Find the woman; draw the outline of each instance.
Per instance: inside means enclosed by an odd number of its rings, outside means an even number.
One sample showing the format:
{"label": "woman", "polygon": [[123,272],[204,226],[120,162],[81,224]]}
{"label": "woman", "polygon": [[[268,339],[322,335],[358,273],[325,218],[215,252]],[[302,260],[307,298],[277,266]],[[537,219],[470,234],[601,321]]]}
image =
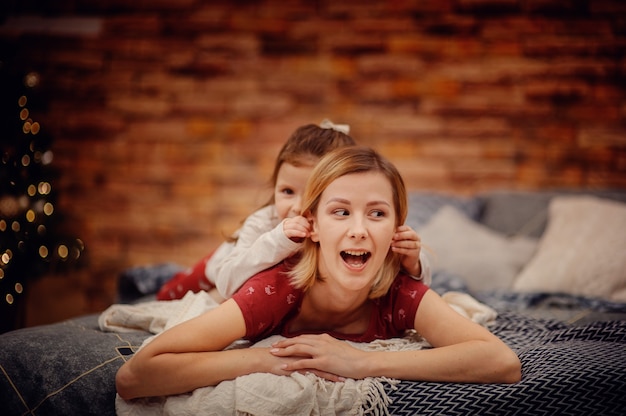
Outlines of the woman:
{"label": "woman", "polygon": [[[400,255],[390,249],[395,231],[404,222],[407,210],[406,191],[401,177],[394,166],[371,149],[359,147],[348,147],[335,150],[324,157],[311,174],[303,199],[303,213],[311,223],[310,238],[305,241],[299,258],[286,261],[253,277],[230,299],[215,309],[164,332],[143,348],[119,369],[116,380],[118,394],[124,399],[179,394],[255,372],[267,372],[285,376],[295,371],[314,373],[331,381],[372,376],[386,376],[400,379],[455,382],[514,383],[521,379],[521,364],[515,353],[489,331],[461,316],[425,285],[400,271]],[[415,329],[435,348],[416,351],[360,351],[340,339],[367,342],[376,339],[400,336],[408,329]],[[280,333],[288,337],[269,348],[223,349],[239,338],[255,340]],[[291,284],[285,284],[285,273],[289,275]]]}

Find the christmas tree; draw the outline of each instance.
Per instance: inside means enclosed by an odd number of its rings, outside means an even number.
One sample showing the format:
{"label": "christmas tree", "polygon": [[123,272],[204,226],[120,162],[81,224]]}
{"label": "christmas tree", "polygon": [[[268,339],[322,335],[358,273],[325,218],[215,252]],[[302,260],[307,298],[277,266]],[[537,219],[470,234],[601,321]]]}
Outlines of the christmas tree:
{"label": "christmas tree", "polygon": [[45,111],[45,100],[40,92],[41,80],[39,74],[33,71],[14,76],[5,66],[1,66],[0,127],[0,333],[23,326],[28,282],[47,273],[64,271],[79,264],[84,248],[82,241],[63,232],[63,220],[56,206],[55,172],[52,167],[53,155],[51,148],[52,138],[37,120],[37,114]]}

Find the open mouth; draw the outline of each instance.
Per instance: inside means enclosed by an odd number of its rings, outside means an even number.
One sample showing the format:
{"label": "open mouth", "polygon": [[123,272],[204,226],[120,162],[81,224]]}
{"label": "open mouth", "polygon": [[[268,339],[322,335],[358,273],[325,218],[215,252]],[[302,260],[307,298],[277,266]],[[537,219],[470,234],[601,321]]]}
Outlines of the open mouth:
{"label": "open mouth", "polygon": [[371,256],[371,253],[367,251],[341,251],[340,255],[345,263],[352,267],[360,267],[364,266]]}

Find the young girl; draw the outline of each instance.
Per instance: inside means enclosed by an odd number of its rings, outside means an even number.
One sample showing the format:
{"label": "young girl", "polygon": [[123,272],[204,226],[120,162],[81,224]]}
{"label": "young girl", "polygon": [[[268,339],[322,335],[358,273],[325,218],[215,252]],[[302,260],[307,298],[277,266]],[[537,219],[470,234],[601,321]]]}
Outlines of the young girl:
{"label": "young girl", "polygon": [[[349,126],[335,124],[325,119],[320,126],[311,124],[300,127],[291,135],[278,154],[271,180],[274,191],[272,198],[265,206],[248,217],[230,241],[226,241],[214,252],[204,258],[192,268],[177,274],[161,288],[157,295],[158,300],[181,299],[187,291],[207,290],[217,300],[229,299],[249,277],[278,263],[298,251],[309,232],[309,223],[300,213],[300,203],[305,184],[314,166],[321,157],[333,149],[356,144],[349,134]],[[405,255],[405,267],[409,273],[430,283],[431,276],[427,258],[421,253],[418,235],[409,226],[402,226],[398,230],[394,247],[400,253]]]}
{"label": "young girl", "polygon": [[[521,364],[516,354],[488,330],[457,313],[431,289],[400,270],[401,256],[391,248],[396,230],[405,220],[407,209],[406,192],[403,181],[395,167],[369,148],[347,147],[335,150],[322,159],[311,175],[303,199],[302,211],[312,225],[299,259],[291,258],[250,278],[235,295],[214,309],[165,331],[148,343],[120,368],[116,377],[117,392],[124,399],[179,394],[255,372],[288,375],[293,372],[311,372],[332,381],[342,381],[347,378],[360,379],[371,376],[385,376],[402,379],[448,382],[514,383],[521,379]],[[434,347],[415,351],[362,351],[341,340],[363,342],[400,336],[408,329],[416,330]],[[290,337],[267,348],[223,349],[241,337],[256,341],[272,334],[280,334]]]}

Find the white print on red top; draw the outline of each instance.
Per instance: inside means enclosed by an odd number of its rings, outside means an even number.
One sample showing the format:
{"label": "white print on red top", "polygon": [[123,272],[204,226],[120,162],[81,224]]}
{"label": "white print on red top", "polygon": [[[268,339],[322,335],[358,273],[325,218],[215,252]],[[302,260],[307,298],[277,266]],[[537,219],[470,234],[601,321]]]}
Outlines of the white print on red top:
{"label": "white print on red top", "polygon": [[406,313],[404,309],[399,309],[398,311],[398,315],[399,319],[403,320],[404,318],[405,320],[406,314]]}
{"label": "white print on red top", "polygon": [[287,304],[293,304],[295,302],[296,298],[296,297],[293,293],[289,293],[287,296],[286,301],[287,299]]}

